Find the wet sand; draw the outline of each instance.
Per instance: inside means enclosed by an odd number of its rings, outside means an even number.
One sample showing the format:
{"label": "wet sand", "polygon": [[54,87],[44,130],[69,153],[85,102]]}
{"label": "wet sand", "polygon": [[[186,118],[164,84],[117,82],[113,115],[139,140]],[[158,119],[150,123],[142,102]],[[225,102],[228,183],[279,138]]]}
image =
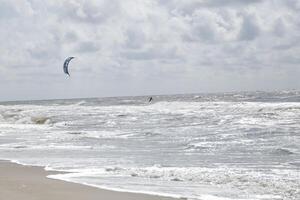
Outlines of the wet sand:
{"label": "wet sand", "polygon": [[0,161],[0,200],[69,200],[133,200],[176,200],[173,198],[154,196],[150,195],[110,191],[87,186],[84,185],[57,180],[47,178],[46,176],[52,174],[57,174],[58,172],[51,171],[53,172],[46,171],[41,167],[24,166],[8,162],[9,161]]}

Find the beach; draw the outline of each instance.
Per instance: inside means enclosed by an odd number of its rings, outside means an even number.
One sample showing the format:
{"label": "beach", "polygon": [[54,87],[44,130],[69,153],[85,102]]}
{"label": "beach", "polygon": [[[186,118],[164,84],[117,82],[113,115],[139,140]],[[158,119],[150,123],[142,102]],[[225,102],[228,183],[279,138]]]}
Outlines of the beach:
{"label": "beach", "polygon": [[62,172],[46,171],[41,167],[25,166],[5,161],[0,161],[0,200],[41,200],[39,199],[48,200],[64,200],[68,199],[77,200],[97,200],[101,199],[110,200],[171,200],[172,198],[130,193],[122,192],[117,192],[100,189],[79,184],[73,183],[47,178],[46,176],[53,174],[61,173]]}
{"label": "beach", "polygon": [[[149,103],[146,97],[121,97],[55,100],[8,102],[0,104],[0,160],[6,160],[21,164],[21,166],[4,162],[0,168],[0,200],[23,199],[29,195],[28,199],[65,199],[69,198],[76,199],[158,199],[161,197],[134,194],[144,194],[192,199],[269,200],[291,200],[300,199],[300,149],[299,145],[300,115],[300,92],[258,92],[223,94],[197,94],[153,96],[154,102]],[[41,168],[23,166],[43,166]]]}

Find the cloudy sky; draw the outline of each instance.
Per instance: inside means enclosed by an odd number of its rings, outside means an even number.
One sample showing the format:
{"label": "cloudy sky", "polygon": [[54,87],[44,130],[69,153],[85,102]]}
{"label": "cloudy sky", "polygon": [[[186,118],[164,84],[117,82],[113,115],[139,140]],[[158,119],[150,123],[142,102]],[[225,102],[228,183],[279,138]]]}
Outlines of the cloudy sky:
{"label": "cloudy sky", "polygon": [[[88,97],[181,93],[235,91],[246,90],[267,90],[300,89],[300,0],[294,0],[44,0],[0,0],[0,100]],[[64,59],[69,56],[76,56],[70,65],[71,78],[63,75],[62,66]]]}

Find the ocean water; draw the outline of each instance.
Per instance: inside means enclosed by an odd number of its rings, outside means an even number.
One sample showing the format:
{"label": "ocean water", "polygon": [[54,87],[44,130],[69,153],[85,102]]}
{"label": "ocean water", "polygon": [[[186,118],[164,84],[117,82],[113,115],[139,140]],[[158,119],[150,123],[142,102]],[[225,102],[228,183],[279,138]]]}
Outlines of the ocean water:
{"label": "ocean water", "polygon": [[279,92],[255,92],[158,96],[153,96],[154,102],[148,103],[147,97],[125,97],[18,102],[0,102],[0,159],[8,159],[22,164],[44,166],[48,169],[71,172],[63,175],[54,175],[49,177],[120,191],[128,191],[207,200],[253,199],[258,200],[300,200],[300,91],[281,91]]}

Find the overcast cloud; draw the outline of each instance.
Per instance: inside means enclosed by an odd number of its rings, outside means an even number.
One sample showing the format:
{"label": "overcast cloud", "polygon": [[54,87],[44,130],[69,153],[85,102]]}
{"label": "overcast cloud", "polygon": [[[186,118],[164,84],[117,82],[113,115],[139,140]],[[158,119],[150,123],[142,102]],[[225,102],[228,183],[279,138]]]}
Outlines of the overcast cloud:
{"label": "overcast cloud", "polygon": [[[138,95],[177,93],[258,90],[300,89],[300,0],[294,0],[46,0],[0,0],[0,92],[0,100],[60,98],[103,96]],[[62,71],[63,60],[69,56],[76,56],[70,66],[71,78],[66,77]]]}

